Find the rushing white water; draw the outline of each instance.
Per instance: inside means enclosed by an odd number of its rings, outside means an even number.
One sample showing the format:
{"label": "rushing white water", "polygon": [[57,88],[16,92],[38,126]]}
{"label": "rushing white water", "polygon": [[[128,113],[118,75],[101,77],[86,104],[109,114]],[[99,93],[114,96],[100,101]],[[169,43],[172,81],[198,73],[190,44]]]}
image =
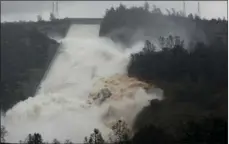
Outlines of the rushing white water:
{"label": "rushing white water", "polygon": [[[73,25],[70,29],[65,39],[62,40],[63,43],[61,49],[50,70],[47,75],[46,79],[41,83],[41,87],[35,97],[31,97],[24,101],[17,103],[12,109],[8,110],[5,116],[1,117],[2,121],[8,132],[6,139],[9,142],[17,142],[20,140],[24,140],[28,134],[37,132],[41,134],[44,140],[50,142],[55,138],[61,141],[68,139],[74,142],[83,142],[84,137],[89,135],[93,130],[95,128],[99,128],[103,134],[107,134],[111,130],[102,122],[102,116],[108,109],[108,107],[112,105],[118,107],[124,115],[132,114],[133,117],[142,107],[148,104],[148,100],[157,97],[149,96],[143,91],[136,92],[136,98],[132,100],[128,100],[124,99],[119,101],[106,103],[100,106],[93,105],[92,107],[88,108],[82,107],[84,106],[90,92],[93,88],[93,84],[101,77],[108,77],[117,74],[126,74],[126,68],[129,61],[129,56],[131,53],[139,51],[142,44],[131,49],[125,49],[118,45],[107,39],[98,37],[99,25]],[[135,109],[128,109],[128,104],[134,104],[140,106]]]}

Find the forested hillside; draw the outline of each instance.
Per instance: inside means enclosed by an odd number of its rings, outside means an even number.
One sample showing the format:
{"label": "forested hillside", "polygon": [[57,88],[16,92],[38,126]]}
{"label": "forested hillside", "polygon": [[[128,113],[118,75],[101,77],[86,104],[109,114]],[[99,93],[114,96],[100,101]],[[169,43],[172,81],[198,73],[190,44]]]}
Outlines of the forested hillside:
{"label": "forested hillside", "polygon": [[[227,120],[228,112],[227,108],[228,92],[228,60],[227,34],[228,30],[227,25],[228,21],[219,19],[205,20],[191,14],[187,17],[181,12],[177,12],[173,9],[167,10],[168,14],[163,14],[159,8],[155,7],[149,12],[149,6],[146,2],[144,7],[137,7],[127,8],[121,4],[117,9],[111,8],[106,12],[100,28],[100,36],[105,36],[110,38],[114,41],[130,46],[137,41],[145,41],[145,45],[142,51],[131,56],[131,60],[128,67],[128,75],[157,86],[164,90],[164,100],[160,101],[156,100],[152,100],[150,105],[144,108],[137,116],[133,128],[135,135],[132,139],[133,143],[174,143],[205,143],[209,144],[214,143],[227,144]],[[160,51],[156,50],[159,46]]]}
{"label": "forested hillside", "polygon": [[135,7],[127,8],[123,5],[121,5],[115,9],[113,7],[107,10],[103,20],[101,24],[100,32],[100,36],[106,36],[111,38],[115,41],[120,41],[126,44],[131,44],[139,40],[144,40],[148,38],[158,38],[161,36],[168,36],[169,34],[179,36],[185,41],[185,46],[192,45],[192,43],[201,42],[207,43],[211,42],[220,38],[225,42],[227,42],[227,30],[228,32],[227,23],[229,23],[225,20],[215,19],[208,20],[200,19],[200,17],[189,14],[186,18],[182,12],[178,12],[173,9],[167,9],[167,14],[163,14],[160,9],[154,6],[151,11],[147,2],[144,7]]}
{"label": "forested hillside", "polygon": [[[136,119],[134,127],[136,131],[148,125],[152,125],[161,128],[168,133],[172,134],[177,139],[182,138],[183,130],[191,121],[192,123],[201,121],[206,118],[210,120],[218,119],[225,122],[227,121],[227,102],[228,96],[227,71],[228,65],[227,61],[228,53],[227,45],[222,45],[224,44],[219,42],[214,45],[207,46],[199,42],[191,52],[187,51],[182,45],[174,45],[172,48],[164,47],[162,51],[157,52],[153,50],[154,46],[146,47],[139,53],[132,55],[128,70],[128,75],[156,85],[164,90],[164,100],[160,101],[156,100],[152,100],[150,106],[145,107],[139,114]],[[218,132],[222,128],[226,128],[226,122],[225,126],[216,128],[211,130],[205,129],[206,131]],[[206,140],[198,139],[192,141],[199,142],[203,142]],[[222,140],[226,134],[218,135]]]}
{"label": "forested hillside", "polygon": [[[181,12],[177,12],[173,9],[168,11],[168,15],[163,14],[159,8],[155,7],[150,11],[147,2],[144,7],[138,7],[127,8],[121,4],[117,9],[111,8],[107,11],[101,24],[100,31],[100,36],[111,38],[114,42],[120,42],[125,45],[129,46],[140,40],[145,41],[145,45],[139,53],[132,54],[127,68],[128,76],[136,78],[140,80],[156,86],[162,89],[164,98],[163,100],[151,100],[149,105],[143,108],[136,117],[133,125],[128,130],[126,122],[119,119],[112,127],[112,131],[116,139],[114,141],[118,144],[145,144],[149,143],[158,144],[227,144],[228,110],[228,47],[227,34],[228,30],[227,25],[228,21],[218,19],[204,20],[197,16],[190,15],[187,17]],[[2,94],[3,100],[8,101],[12,104],[17,102],[11,98],[18,99],[25,99],[23,91],[18,91],[19,87],[30,85],[26,89],[34,90],[36,83],[33,85],[28,84],[30,74],[29,71],[35,68],[41,71],[35,70],[40,78],[47,61],[46,51],[49,47],[50,43],[57,44],[35,30],[26,30],[20,26],[12,26],[18,31],[16,35],[12,28],[8,24],[2,37],[1,43],[4,55],[1,57],[8,60],[2,64],[5,76],[2,83],[6,90],[4,92],[7,97]],[[103,144],[108,143],[103,139],[103,135],[99,130],[95,128],[91,135],[85,138],[85,144]],[[40,134],[35,133],[27,137],[22,143],[45,143]],[[53,139],[53,143],[60,143],[57,139]],[[5,130],[2,126],[1,132],[5,134]],[[70,140],[66,140],[65,144],[70,144]],[[25,48],[28,53],[22,52]],[[23,47],[20,50],[17,46]],[[6,59],[11,56],[13,59]],[[10,84],[11,89],[7,90]],[[16,80],[19,84],[14,84]],[[159,46],[160,50],[156,50]],[[20,54],[20,58],[16,56]],[[32,54],[32,58],[28,56]],[[7,105],[6,108],[12,105]]]}
{"label": "forested hillside", "polygon": [[70,20],[66,18],[64,19],[53,19],[49,18],[51,19],[50,21],[46,21],[42,20],[42,19],[35,22],[36,21],[28,21],[10,22],[5,22],[1,24],[6,25],[20,25],[27,28],[27,29],[31,29],[34,28],[38,30],[39,31],[44,34],[53,37],[51,36],[65,37],[65,36],[67,33],[70,26]]}
{"label": "forested hillside", "polygon": [[1,101],[1,106],[4,111],[10,108],[19,101],[24,100],[33,95],[45,72],[48,65],[55,53],[59,44],[55,41],[49,38],[45,35],[40,32],[34,27],[29,27],[20,23],[2,23],[1,26],[1,84],[2,88]]}

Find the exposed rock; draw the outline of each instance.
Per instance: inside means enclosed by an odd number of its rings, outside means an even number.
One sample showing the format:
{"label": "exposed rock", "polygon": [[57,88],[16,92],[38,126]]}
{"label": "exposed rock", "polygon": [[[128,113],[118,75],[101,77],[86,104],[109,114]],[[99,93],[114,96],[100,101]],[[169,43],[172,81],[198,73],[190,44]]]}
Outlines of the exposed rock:
{"label": "exposed rock", "polygon": [[138,80],[134,78],[131,78],[126,75],[121,75],[117,74],[107,78],[102,78],[97,81],[94,85],[94,89],[92,91],[89,96],[89,101],[93,103],[93,101],[97,101],[98,99],[100,100],[99,104],[100,104],[105,100],[109,98],[109,99],[114,100],[119,100],[123,98],[124,96],[129,98],[133,98],[138,88],[142,88],[146,90],[147,90],[153,87],[152,86],[144,82]]}
{"label": "exposed rock", "polygon": [[98,94],[93,96],[92,98],[95,102],[97,104],[101,104],[108,98],[112,95],[112,94],[108,88],[105,88],[101,89],[101,90]]}
{"label": "exposed rock", "polygon": [[[131,78],[126,75],[123,75],[118,74],[105,78],[101,78],[96,81],[90,94],[89,95],[87,103],[89,107],[95,105],[100,106],[105,108],[105,110],[102,115],[101,119],[105,125],[111,129],[112,129],[112,127],[117,121],[121,119],[130,126],[133,124],[133,120],[136,115],[142,108],[148,104],[149,104],[148,100],[152,99],[151,98],[146,96],[147,95],[147,91],[152,91],[152,85],[150,85],[144,82],[138,80],[134,78]],[[117,140],[114,140],[118,137],[114,137],[116,138],[111,141]]]}

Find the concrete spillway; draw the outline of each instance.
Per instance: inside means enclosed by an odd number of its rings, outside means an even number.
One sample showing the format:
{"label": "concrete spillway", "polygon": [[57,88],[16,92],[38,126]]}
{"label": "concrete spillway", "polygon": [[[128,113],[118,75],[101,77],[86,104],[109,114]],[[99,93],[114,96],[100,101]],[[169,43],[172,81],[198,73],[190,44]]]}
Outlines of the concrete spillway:
{"label": "concrete spillway", "polygon": [[[107,138],[107,134],[111,132],[111,130],[103,119],[105,114],[109,111],[111,107],[117,107],[120,109],[116,109],[115,116],[127,116],[132,118],[142,107],[148,104],[148,100],[156,97],[149,96],[142,90],[134,92],[131,99],[119,99],[115,101],[110,100],[105,102],[101,105],[92,105],[87,108],[87,100],[92,90],[96,87],[96,83],[99,79],[112,77],[117,74],[126,77],[126,68],[128,64],[130,54],[140,50],[137,46],[130,49],[126,49],[121,46],[114,43],[108,39],[98,37],[99,29],[99,25],[88,25],[72,25],[69,30],[66,36],[62,41],[62,44],[43,80],[36,95],[18,103],[11,109],[7,111],[6,115],[2,117],[2,122],[8,131],[8,134],[6,138],[7,142],[11,142],[15,143],[20,140],[24,140],[28,134],[37,132],[41,134],[44,140],[51,142],[55,137],[62,142],[67,139],[69,139],[75,143],[79,143],[83,142],[84,137],[90,135],[94,128],[98,128],[103,134],[104,138]],[[112,92],[118,95],[122,93],[117,87]],[[113,120],[119,117],[111,117]]]}

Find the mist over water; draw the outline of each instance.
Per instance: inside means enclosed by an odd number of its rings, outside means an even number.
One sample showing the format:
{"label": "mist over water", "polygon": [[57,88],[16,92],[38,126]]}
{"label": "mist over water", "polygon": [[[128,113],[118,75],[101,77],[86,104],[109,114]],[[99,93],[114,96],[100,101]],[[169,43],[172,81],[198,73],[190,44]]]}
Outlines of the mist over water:
{"label": "mist over water", "polygon": [[2,122],[8,132],[6,139],[7,142],[19,142],[19,140],[24,140],[29,133],[40,133],[45,141],[51,141],[55,138],[62,142],[68,139],[76,143],[83,142],[84,137],[90,135],[94,128],[98,128],[103,134],[107,134],[111,131],[109,127],[107,127],[102,119],[103,115],[107,112],[110,106],[117,107],[121,116],[125,116],[133,120],[134,116],[145,106],[149,104],[149,100],[158,97],[154,94],[148,95],[143,89],[139,89],[135,94],[135,99],[129,99],[125,98],[118,101],[106,101],[101,106],[93,105],[89,108],[86,103],[89,95],[93,88],[93,84],[101,78],[109,77],[116,74],[125,75],[129,59],[130,54],[141,50],[143,43],[136,44],[132,49],[126,49],[108,39],[98,37],[99,25],[72,25],[65,39],[63,39],[59,52],[45,79],[43,80],[39,89],[35,97],[31,97],[24,101],[19,102],[11,109],[6,112],[5,116],[1,116]]}

